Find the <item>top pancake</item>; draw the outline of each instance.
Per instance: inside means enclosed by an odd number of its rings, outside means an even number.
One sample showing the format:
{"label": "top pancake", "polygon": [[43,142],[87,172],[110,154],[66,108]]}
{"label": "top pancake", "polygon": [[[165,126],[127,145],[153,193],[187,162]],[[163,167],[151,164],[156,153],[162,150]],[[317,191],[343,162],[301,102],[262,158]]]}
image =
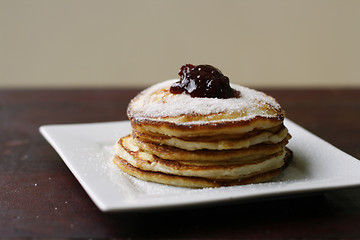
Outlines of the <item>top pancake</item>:
{"label": "top pancake", "polygon": [[193,98],[189,95],[184,93],[180,94],[171,94],[170,87],[177,79],[159,83],[139,93],[130,103],[128,107],[127,113],[133,127],[140,127],[145,131],[156,132],[170,136],[200,136],[218,134],[231,134],[248,132],[254,129],[267,129],[282,124],[284,117],[284,113],[281,107],[274,98],[258,91],[234,84],[230,86],[240,92],[240,97],[236,98],[221,99],[215,98]]}

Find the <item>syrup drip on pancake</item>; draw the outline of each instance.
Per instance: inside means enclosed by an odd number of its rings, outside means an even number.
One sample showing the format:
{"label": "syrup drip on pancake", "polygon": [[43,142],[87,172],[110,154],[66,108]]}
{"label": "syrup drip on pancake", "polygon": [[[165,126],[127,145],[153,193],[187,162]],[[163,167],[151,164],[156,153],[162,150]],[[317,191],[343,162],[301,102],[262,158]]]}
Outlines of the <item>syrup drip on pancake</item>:
{"label": "syrup drip on pancake", "polygon": [[189,94],[191,97],[220,98],[224,99],[238,97],[240,96],[240,92],[230,87],[229,78],[223,75],[220,70],[210,65],[199,65],[195,66],[191,64],[186,64],[181,67],[179,73],[180,81],[174,83],[170,88],[170,92],[174,94],[179,94],[184,92]]}

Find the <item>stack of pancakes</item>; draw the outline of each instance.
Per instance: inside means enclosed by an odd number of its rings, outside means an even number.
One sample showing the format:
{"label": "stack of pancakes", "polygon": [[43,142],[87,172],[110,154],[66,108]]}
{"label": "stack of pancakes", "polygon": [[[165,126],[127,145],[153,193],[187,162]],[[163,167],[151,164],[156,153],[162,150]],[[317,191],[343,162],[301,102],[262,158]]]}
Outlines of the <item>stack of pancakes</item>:
{"label": "stack of pancakes", "polygon": [[120,138],[115,145],[114,163],[125,172],[143,180],[177,186],[194,188],[228,186],[263,182],[268,181],[279,174],[291,157],[291,151],[285,147],[290,137],[287,129],[283,124],[284,112],[275,99],[261,92],[233,84],[232,88],[240,92],[240,97],[224,99],[214,98],[193,98],[186,94],[174,94],[170,93],[170,86],[177,80],[169,80],[155,85],[141,92],[130,102],[127,113],[131,123],[132,131],[130,135]]}

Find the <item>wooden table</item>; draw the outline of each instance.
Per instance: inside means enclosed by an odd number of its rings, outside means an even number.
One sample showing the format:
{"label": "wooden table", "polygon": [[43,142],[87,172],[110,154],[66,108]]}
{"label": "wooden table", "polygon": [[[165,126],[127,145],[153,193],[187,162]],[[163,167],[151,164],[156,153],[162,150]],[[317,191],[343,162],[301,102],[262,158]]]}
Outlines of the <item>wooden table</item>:
{"label": "wooden table", "polygon": [[[238,203],[222,206],[210,206],[202,208],[178,209],[156,212],[132,212],[113,214],[104,214],[94,204],[58,155],[39,133],[38,127],[45,124],[98,122],[126,120],[125,110],[129,101],[140,89],[101,89],[99,90],[0,90],[0,237],[7,238],[49,237],[56,238],[108,238],[112,237],[125,238],[129,237],[150,238],[240,238],[274,239],[283,238],[360,238],[360,188],[344,189],[311,196],[299,196],[294,198],[270,200],[250,203]],[[360,159],[360,89],[261,89],[277,98],[287,112],[287,117],[356,158]]]}

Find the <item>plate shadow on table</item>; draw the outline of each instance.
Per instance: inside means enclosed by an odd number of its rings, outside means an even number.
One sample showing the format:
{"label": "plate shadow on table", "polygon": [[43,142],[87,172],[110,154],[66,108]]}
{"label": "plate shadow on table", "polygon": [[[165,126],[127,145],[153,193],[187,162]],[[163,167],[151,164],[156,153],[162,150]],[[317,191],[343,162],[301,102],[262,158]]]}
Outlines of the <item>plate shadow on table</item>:
{"label": "plate shadow on table", "polygon": [[135,237],[185,237],[193,237],[198,235],[198,237],[224,237],[218,234],[226,232],[231,236],[237,236],[240,232],[242,236],[271,236],[269,233],[280,237],[285,227],[301,221],[309,224],[325,217],[329,216],[329,206],[327,198],[323,193],[308,195],[297,195],[286,198],[280,198],[264,199],[253,202],[236,202],[236,201],[203,206],[170,209],[159,211],[125,212],[108,214],[108,218],[115,228],[119,230],[126,228],[127,235]]}

